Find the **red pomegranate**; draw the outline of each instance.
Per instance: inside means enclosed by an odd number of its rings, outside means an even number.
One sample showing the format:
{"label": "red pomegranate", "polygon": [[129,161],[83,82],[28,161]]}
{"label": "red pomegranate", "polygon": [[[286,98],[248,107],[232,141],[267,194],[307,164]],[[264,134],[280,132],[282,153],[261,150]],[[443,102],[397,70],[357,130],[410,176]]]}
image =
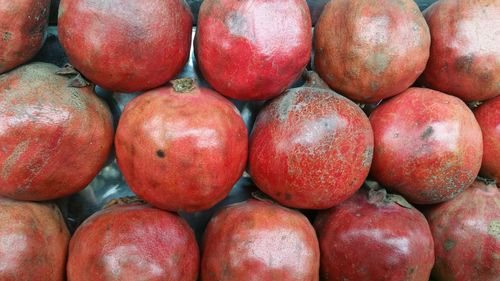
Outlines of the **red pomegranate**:
{"label": "red pomegranate", "polygon": [[195,41],[195,50],[198,65],[205,79],[220,93],[231,98],[242,100],[262,100],[269,99],[278,95],[287,89],[301,74],[310,59],[312,34],[310,12],[305,0],[204,0],[201,6],[198,21],[198,29]]}
{"label": "red pomegranate", "polygon": [[479,172],[483,151],[482,137],[481,130],[470,109],[459,99],[434,90],[419,88],[411,88],[406,91],[382,104],[371,113],[370,120],[374,131],[375,147],[371,174],[383,185],[403,195],[410,201],[417,204],[433,204],[452,199],[472,183]]}
{"label": "red pomegranate", "polygon": [[466,1],[446,0],[440,0],[435,3],[424,12],[431,34],[432,42],[429,61],[422,77],[425,84],[432,88],[458,97],[466,101],[481,101],[500,95],[500,0],[470,0]]}
{"label": "red pomegranate", "polygon": [[88,185],[106,162],[112,146],[113,138],[112,116],[106,104],[97,97],[91,87],[78,88],[68,87],[69,79],[55,74],[60,69],[56,66],[44,63],[32,63],[18,68],[6,74],[0,76],[0,142],[3,146],[0,150],[0,195],[16,199],[37,201],[54,199],[76,193]]}
{"label": "red pomegranate", "polygon": [[484,153],[482,162],[481,173],[486,176],[500,182],[500,108],[500,97],[497,97],[484,103],[475,110],[475,116],[482,130],[483,136]]}
{"label": "red pomegranate", "polygon": [[22,202],[0,197],[0,281],[36,281],[40,280],[65,281],[65,269],[67,253],[67,248],[70,236],[61,214],[56,205],[45,203]]}
{"label": "red pomegranate", "polygon": [[95,83],[109,90],[120,92],[135,92],[158,87],[176,76],[182,69],[188,58],[190,49],[192,26],[192,15],[189,7],[184,0],[93,0],[62,0],[60,5],[58,27],[60,41],[68,56],[71,63],[86,77]]}
{"label": "red pomegranate", "polygon": [[131,189],[144,200],[156,207],[172,211],[185,211],[190,212],[208,209],[226,197],[243,172],[246,162],[248,150],[248,133],[240,114],[234,105],[224,98],[211,90],[197,87],[191,78],[173,81],[173,87],[156,89],[137,97],[127,105],[122,115],[117,131],[115,142],[118,165]]}
{"label": "red pomegranate", "polygon": [[476,181],[466,191],[450,201],[437,205],[428,212],[427,216],[435,242],[436,263],[433,270],[433,279],[440,281],[450,280],[459,281],[498,281],[500,277],[500,190],[493,184],[486,184],[482,182]]}
{"label": "red pomegranate", "polygon": [[359,280],[382,281],[428,281],[434,262],[434,243],[428,224],[424,216],[398,195],[387,194],[383,188],[378,190],[361,190],[352,197],[339,205],[318,215],[315,222],[321,250],[321,274],[324,280]]}
{"label": "red pomegranate", "polygon": [[49,14],[50,0],[0,0],[0,74],[8,71],[26,62],[34,56],[41,48],[44,43]]}
{"label": "red pomegranate", "polygon": [[314,73],[308,72],[306,77],[309,81],[302,87],[289,90],[265,106],[258,116],[254,126],[250,141],[249,171],[254,181],[259,188],[274,199],[284,205],[295,208],[318,209],[329,208],[346,199],[358,190],[364,181],[369,171],[373,152],[373,134],[368,118],[356,104],[328,89],[318,87],[325,83]]}
{"label": "red pomegranate", "polygon": [[109,207],[95,214],[88,219],[78,228],[70,242],[68,264],[67,263],[68,281],[107,281],[111,280],[130,281],[144,280],[151,281],[196,281],[199,269],[199,251],[193,231],[185,221],[177,215],[156,209],[140,203],[119,204]]}
{"label": "red pomegranate", "polygon": [[201,280],[208,281],[256,280],[263,281],[285,280],[290,281],[317,281],[319,276],[319,268],[320,256],[318,243],[314,229],[305,216],[297,211],[288,209],[279,205],[269,202],[263,202],[251,199],[251,200],[226,207],[214,216],[207,227],[204,238],[201,272]]}
{"label": "red pomegranate", "polygon": [[399,94],[411,86],[423,71],[429,58],[430,38],[429,30],[419,8],[413,0],[337,0],[328,2],[323,11],[315,28],[315,68],[319,74],[328,84],[332,88],[353,100],[364,103],[370,103]]}

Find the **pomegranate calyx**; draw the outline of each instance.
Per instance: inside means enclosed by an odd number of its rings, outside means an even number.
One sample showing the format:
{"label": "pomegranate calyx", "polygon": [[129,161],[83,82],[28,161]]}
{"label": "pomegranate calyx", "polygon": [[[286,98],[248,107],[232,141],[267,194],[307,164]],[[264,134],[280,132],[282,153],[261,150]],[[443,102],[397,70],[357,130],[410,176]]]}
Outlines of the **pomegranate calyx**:
{"label": "pomegranate calyx", "polygon": [[181,78],[179,79],[178,79],[170,81],[175,91],[175,92],[182,93],[186,93],[190,92],[196,88],[196,82],[191,78]]}

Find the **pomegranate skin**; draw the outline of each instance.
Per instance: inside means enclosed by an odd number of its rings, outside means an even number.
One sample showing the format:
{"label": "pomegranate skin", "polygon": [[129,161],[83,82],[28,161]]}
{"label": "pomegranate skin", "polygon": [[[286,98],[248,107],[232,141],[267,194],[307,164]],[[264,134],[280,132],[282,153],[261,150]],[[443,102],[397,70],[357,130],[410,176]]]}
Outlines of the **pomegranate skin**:
{"label": "pomegranate skin", "polygon": [[400,93],[412,85],[424,70],[429,56],[430,42],[430,36],[428,27],[416,3],[412,0],[395,1],[391,0],[337,0],[328,2],[323,11],[315,28],[315,69],[331,88],[355,101],[363,103],[373,103]]}
{"label": "pomegranate skin", "polygon": [[[360,280],[383,281],[428,281],[434,262],[434,242],[427,222],[424,215],[407,203],[407,207],[402,206],[385,196],[385,191],[370,191],[361,190],[355,195],[334,208],[320,212],[315,221],[321,252],[321,272],[322,280]],[[400,196],[397,200],[404,200]],[[377,257],[372,257],[375,252]]]}
{"label": "pomegranate skin", "polygon": [[57,206],[53,204],[15,201],[10,199],[0,197],[0,281],[64,281],[68,245],[70,236],[62,216]]}
{"label": "pomegranate skin", "polygon": [[292,281],[317,281],[319,276],[319,267],[320,255],[318,243],[314,229],[305,216],[297,211],[288,209],[279,205],[268,202],[263,202],[251,199],[251,200],[226,207],[214,216],[208,225],[204,237],[201,276],[201,281],[223,281],[242,280],[265,281],[283,280]]}
{"label": "pomegranate skin", "polygon": [[33,63],[18,68],[6,74],[0,76],[0,142],[2,146],[0,153],[0,195],[20,200],[40,201],[60,198],[80,191],[90,183],[107,161],[113,143],[113,133],[112,116],[106,104],[97,97],[91,87],[73,88],[68,86],[70,79],[54,74],[60,69],[56,66],[44,63]]}
{"label": "pomegranate skin", "polygon": [[126,106],[118,126],[115,142],[118,164],[127,182],[135,193],[149,203],[159,208],[167,210],[192,212],[208,209],[225,198],[242,174],[246,164],[248,149],[248,133],[240,114],[233,104],[210,89],[196,87],[186,92],[179,92],[171,86],[150,91],[134,99]]}
{"label": "pomegranate skin", "polygon": [[496,0],[472,0],[468,1],[440,0],[425,10],[424,14],[430,29],[432,41],[430,56],[426,69],[422,76],[424,84],[429,87],[458,97],[465,101],[482,101],[500,95],[500,47],[500,2]]}
{"label": "pomegranate skin", "polygon": [[189,56],[192,28],[192,15],[189,7],[184,0],[144,0],[140,1],[132,0],[62,0],[60,4],[58,24],[59,39],[68,56],[69,60],[86,78],[108,90],[119,92],[134,92],[155,88],[167,82],[178,74],[186,63]]}
{"label": "pomegranate skin", "polygon": [[480,169],[483,152],[483,147],[481,130],[470,109],[459,99],[434,90],[419,88],[411,88],[406,91],[382,104],[373,111],[370,117],[375,139],[375,147],[371,172],[374,178],[383,185],[401,194],[412,203],[421,204],[433,204],[452,199],[470,185],[474,180]]}
{"label": "pomegranate skin", "polygon": [[500,128],[500,96],[486,102],[475,109],[474,114],[482,130],[484,151],[481,169],[481,174],[500,182]]}
{"label": "pomegranate skin", "polygon": [[26,62],[34,56],[41,48],[44,42],[48,23],[50,0],[0,0],[0,74],[8,71]]}
{"label": "pomegranate skin", "polygon": [[458,281],[498,281],[500,277],[500,191],[494,184],[488,185],[482,182],[476,181],[464,192],[452,200],[435,206],[426,213],[435,242],[436,263],[432,275],[434,280],[439,281],[451,280]]}
{"label": "pomegranate skin", "polygon": [[214,89],[225,96],[240,100],[264,100],[272,98],[283,92],[297,80],[309,61],[311,54],[312,27],[309,9],[305,0],[204,0],[201,6],[198,21],[198,28],[195,41],[195,51],[198,65],[204,77]]}
{"label": "pomegranate skin", "polygon": [[264,192],[283,205],[296,208],[315,209],[329,208],[348,198],[360,188],[369,172],[373,151],[373,133],[368,119],[361,109],[352,102],[330,90],[316,87],[307,84],[303,87],[291,89],[272,101],[260,112],[254,125],[250,141],[249,172],[256,185]]}
{"label": "pomegranate skin", "polygon": [[199,269],[199,250],[193,232],[187,223],[177,215],[140,204],[114,206],[99,212],[90,217],[78,228],[70,242],[68,263],[67,268],[69,281],[134,281],[138,280],[157,281],[196,281]]}

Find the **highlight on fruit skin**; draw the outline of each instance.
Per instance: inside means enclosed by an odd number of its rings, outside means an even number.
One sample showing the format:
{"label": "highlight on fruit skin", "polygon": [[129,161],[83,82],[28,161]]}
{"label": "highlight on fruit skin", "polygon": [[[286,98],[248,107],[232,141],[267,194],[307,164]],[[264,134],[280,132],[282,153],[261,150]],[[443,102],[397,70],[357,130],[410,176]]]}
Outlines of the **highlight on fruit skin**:
{"label": "highlight on fruit skin", "polygon": [[232,103],[212,90],[197,86],[191,77],[172,81],[173,86],[159,88],[145,93],[132,100],[124,109],[117,130],[115,141],[117,163],[126,181],[134,193],[152,205],[165,210],[191,212],[207,210],[225,198],[243,173],[246,164],[248,151],[248,131],[238,110]]}
{"label": "highlight on fruit skin", "polygon": [[42,47],[45,41],[48,22],[50,4],[51,0],[0,0],[0,75],[17,67],[31,59]]}
{"label": "highlight on fruit skin", "polygon": [[172,0],[168,1],[160,0],[99,0],[95,1],[83,0],[61,0],[59,10],[58,27],[59,39],[69,59],[70,63],[88,79],[98,85],[108,90],[116,92],[136,92],[156,88],[166,83],[180,73],[189,58],[193,19],[190,8],[184,0]]}
{"label": "highlight on fruit skin", "polygon": [[69,85],[73,80],[73,75],[56,75],[61,69],[54,65],[45,63],[32,63],[20,67],[0,76],[0,142],[3,146],[0,150],[0,195],[20,200],[44,201],[64,197],[81,191],[92,181],[105,164],[110,154],[114,135],[112,115],[107,105],[98,97],[90,86],[78,88]]}

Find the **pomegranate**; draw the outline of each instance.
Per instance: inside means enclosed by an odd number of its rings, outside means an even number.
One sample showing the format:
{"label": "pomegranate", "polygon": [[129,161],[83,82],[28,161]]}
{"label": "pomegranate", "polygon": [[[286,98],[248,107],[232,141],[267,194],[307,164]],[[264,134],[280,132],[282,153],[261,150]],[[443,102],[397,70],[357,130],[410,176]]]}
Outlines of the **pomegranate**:
{"label": "pomegranate", "polygon": [[70,236],[61,214],[56,205],[45,203],[22,202],[0,197],[0,281],[35,281],[40,280],[65,281],[65,269],[67,253],[67,248]]}
{"label": "pomegranate", "polygon": [[196,281],[199,269],[199,251],[193,231],[185,221],[177,215],[159,210],[140,203],[119,203],[93,215],[78,228],[70,242],[68,264],[67,263],[68,281],[107,281],[111,280],[130,281],[142,280],[153,281]]}
{"label": "pomegranate", "polygon": [[316,26],[315,35],[315,68],[323,79],[328,83],[330,87],[351,99],[363,103],[370,103],[399,94],[411,86],[424,70],[429,56],[430,42],[429,30],[419,8],[413,0],[335,0],[328,3],[325,7]]}
{"label": "pomegranate", "polygon": [[500,95],[500,0],[471,0],[467,1],[445,0],[439,0],[423,12],[431,32],[432,42],[429,61],[422,77],[425,84],[432,88],[458,97],[466,101],[481,101]]}
{"label": "pomegranate", "polygon": [[195,51],[198,65],[201,72],[210,85],[220,93],[228,97],[241,100],[262,100],[269,99],[278,95],[287,89],[299,77],[310,59],[312,34],[310,12],[305,0],[204,0],[201,6],[198,21],[198,29],[195,41]]}
{"label": "pomegranate", "polygon": [[248,133],[242,118],[235,106],[227,100],[211,90],[197,87],[191,78],[175,80],[172,87],[165,87],[150,91],[134,99],[126,106],[118,126],[115,142],[118,164],[127,182],[135,193],[152,205],[166,210],[191,212],[209,209],[228,195],[232,187],[242,175],[246,163],[248,148]]}
{"label": "pomegranate", "polygon": [[189,56],[192,28],[192,15],[189,7],[184,0],[137,0],[62,0],[59,9],[59,23],[58,28],[60,41],[68,56],[70,62],[87,78],[106,89],[119,92],[134,92],[158,87],[173,78],[181,71]]}
{"label": "pomegranate", "polygon": [[227,206],[214,216],[207,227],[204,237],[201,271],[201,280],[208,281],[255,280],[317,281],[319,276],[319,266],[320,256],[318,243],[314,229],[305,216],[297,211],[288,209],[276,204],[249,199],[249,201]]}
{"label": "pomegranate", "polygon": [[[320,212],[315,221],[321,252],[321,274],[324,280],[358,280],[387,281],[391,280],[428,281],[434,262],[434,243],[428,224],[423,215],[398,195],[387,194],[385,189],[374,189],[369,191],[362,189],[352,197],[332,209]],[[372,257],[375,252],[376,257]]]}
{"label": "pomegranate", "polygon": [[484,103],[475,110],[475,116],[482,130],[483,136],[484,151],[481,169],[481,173],[486,176],[496,180],[498,182],[500,182],[500,119],[500,97],[497,97]]}
{"label": "pomegranate", "polygon": [[433,278],[437,281],[451,280],[458,281],[498,281],[500,277],[500,192],[494,184],[487,184],[483,182],[476,181],[466,191],[450,201],[437,205],[428,211],[427,216],[435,242],[436,263],[433,270]]}
{"label": "pomegranate", "polygon": [[382,104],[374,110],[370,116],[370,120],[374,131],[375,147],[371,174],[383,185],[403,195],[409,201],[418,204],[433,204],[452,199],[472,183],[479,172],[483,151],[482,137],[481,130],[470,109],[459,99],[434,90],[419,88],[411,88],[406,91]]}
{"label": "pomegranate", "polygon": [[60,69],[56,66],[44,63],[32,63],[18,68],[6,74],[0,76],[0,142],[3,146],[0,150],[0,195],[16,199],[37,201],[54,199],[76,193],[88,185],[106,162],[112,146],[113,138],[112,116],[106,104],[97,97],[91,87],[78,88],[68,87],[69,79],[55,74]]}
{"label": "pomegranate", "polygon": [[346,199],[358,190],[368,174],[372,160],[373,146],[373,133],[368,119],[361,109],[352,102],[330,90],[321,87],[326,86],[315,73],[309,71],[306,75],[308,82],[302,87],[289,90],[265,106],[259,114],[254,125],[250,141],[249,171],[254,181],[259,188],[281,204],[295,208],[322,209],[331,207]]}
{"label": "pomegranate", "polygon": [[0,74],[8,71],[26,62],[34,56],[41,48],[44,42],[48,23],[50,0],[0,0]]}

